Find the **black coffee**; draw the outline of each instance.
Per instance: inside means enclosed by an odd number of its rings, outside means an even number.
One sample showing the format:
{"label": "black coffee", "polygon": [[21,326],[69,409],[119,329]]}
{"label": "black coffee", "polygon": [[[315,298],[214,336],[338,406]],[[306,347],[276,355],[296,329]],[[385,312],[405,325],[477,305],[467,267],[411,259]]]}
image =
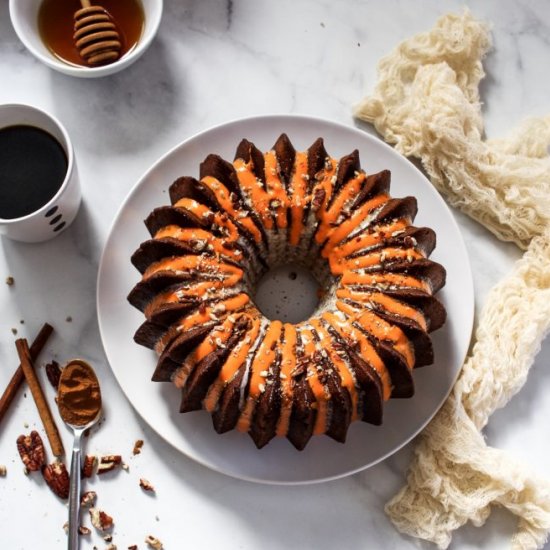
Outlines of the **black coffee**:
{"label": "black coffee", "polygon": [[0,129],[0,218],[9,219],[18,218],[29,214],[41,208],[54,196],[61,186],[66,176],[68,163],[65,152],[57,140],[46,132],[36,127],[25,125],[17,125]]}

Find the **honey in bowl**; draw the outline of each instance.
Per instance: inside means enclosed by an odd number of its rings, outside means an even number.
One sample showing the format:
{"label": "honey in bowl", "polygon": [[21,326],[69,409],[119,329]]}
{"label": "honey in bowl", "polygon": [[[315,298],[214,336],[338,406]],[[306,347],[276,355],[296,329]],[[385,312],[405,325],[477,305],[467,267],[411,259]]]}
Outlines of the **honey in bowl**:
{"label": "honey in bowl", "polygon": [[[38,26],[40,35],[44,43],[54,56],[66,63],[79,66],[87,66],[86,62],[82,59],[75,45],[73,37],[74,31],[74,14],[82,7],[79,0],[43,0],[38,13]],[[120,58],[132,51],[136,46],[141,37],[144,26],[144,11],[140,0],[98,0],[98,4],[107,10],[114,20],[121,37],[122,48],[120,54]]]}

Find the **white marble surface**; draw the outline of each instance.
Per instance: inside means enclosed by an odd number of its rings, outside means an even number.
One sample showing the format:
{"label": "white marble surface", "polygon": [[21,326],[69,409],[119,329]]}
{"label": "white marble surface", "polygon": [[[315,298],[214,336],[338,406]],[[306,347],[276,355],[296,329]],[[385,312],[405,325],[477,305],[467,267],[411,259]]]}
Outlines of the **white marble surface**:
{"label": "white marble surface", "polygon": [[[206,470],[176,452],[148,429],[125,399],[112,376],[101,347],[95,312],[95,278],[102,246],[117,208],[138,177],[162,154],[183,139],[214,124],[247,115],[296,112],[324,117],[353,125],[349,106],[374,85],[376,61],[399,41],[431,26],[439,14],[462,7],[462,3],[430,1],[414,3],[392,0],[382,2],[309,0],[301,2],[256,0],[214,1],[167,0],[159,35],[146,55],[126,72],[94,82],[74,79],[52,72],[26,52],[10,26],[7,1],[0,4],[0,102],[26,102],[50,111],[62,120],[73,139],[83,185],[84,203],[75,224],[57,239],[41,245],[25,245],[3,240],[0,246],[0,385],[3,390],[16,364],[11,327],[31,339],[45,319],[54,324],[58,332],[41,358],[64,360],[78,355],[91,361],[101,377],[106,404],[106,421],[89,442],[89,451],[123,453],[131,470],[93,483],[100,496],[99,505],[116,518],[114,539],[119,548],[142,543],[146,533],[157,535],[168,549],[413,548],[418,543],[397,533],[384,515],[383,504],[401,485],[414,443],[376,467],[350,478],[310,487],[271,487],[242,482]],[[486,60],[488,76],[481,86],[489,136],[499,135],[526,116],[547,114],[550,85],[546,69],[550,55],[550,12],[545,1],[469,1],[473,13],[493,23],[495,49]],[[8,466],[8,476],[0,481],[0,548],[50,550],[64,546],[66,510],[37,477],[24,477],[14,443],[18,434],[40,425],[31,397],[22,393],[0,427],[0,463]],[[546,341],[523,391],[492,418],[486,432],[489,443],[506,449],[544,476],[550,473],[550,450],[547,420],[550,413],[550,378],[544,368],[550,358],[550,345]],[[491,286],[509,270],[520,252],[512,246],[496,242],[483,228],[457,213],[472,261],[478,305]],[[505,548],[515,520],[504,511],[495,511],[484,528],[465,527],[454,536],[452,549]],[[157,486],[157,497],[144,496],[137,485],[141,475]],[[132,444],[137,437],[146,440],[142,455],[130,459]],[[97,535],[83,543],[83,548],[107,546]],[[17,280],[11,289],[2,281],[10,274]],[[68,433],[63,430],[64,443],[69,446]]]}

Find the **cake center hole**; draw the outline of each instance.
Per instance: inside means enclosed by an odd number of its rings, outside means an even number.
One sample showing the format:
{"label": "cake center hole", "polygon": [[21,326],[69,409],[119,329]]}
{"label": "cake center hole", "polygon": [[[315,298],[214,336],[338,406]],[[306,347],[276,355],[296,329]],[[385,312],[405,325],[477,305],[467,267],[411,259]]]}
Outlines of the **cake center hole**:
{"label": "cake center hole", "polygon": [[291,263],[276,267],[267,272],[259,281],[255,297],[255,303],[263,314],[269,319],[292,323],[297,323],[307,319],[312,315],[319,303],[318,291],[320,286],[309,270],[299,265]]}

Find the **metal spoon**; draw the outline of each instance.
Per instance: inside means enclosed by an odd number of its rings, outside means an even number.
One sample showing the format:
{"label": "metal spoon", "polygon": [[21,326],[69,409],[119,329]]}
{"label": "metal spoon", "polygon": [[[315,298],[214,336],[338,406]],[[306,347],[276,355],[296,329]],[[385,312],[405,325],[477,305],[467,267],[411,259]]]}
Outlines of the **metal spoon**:
{"label": "metal spoon", "polygon": [[[72,403],[60,403],[58,398],[58,403],[61,416],[67,425],[73,430],[74,438],[70,469],[69,513],[68,530],[68,550],[78,550],[79,546],[79,538],[78,534],[80,510],[81,486],[81,447],[82,437],[85,431],[91,427],[99,420],[101,412],[101,395],[94,419],[83,425],[79,424],[72,424],[66,417],[70,410],[68,407]],[[79,367],[86,372],[87,377],[96,381],[99,389],[99,385],[95,373],[90,365],[84,361],[79,359],[74,359],[69,362],[63,370],[60,379],[60,387],[68,378],[73,367]]]}

